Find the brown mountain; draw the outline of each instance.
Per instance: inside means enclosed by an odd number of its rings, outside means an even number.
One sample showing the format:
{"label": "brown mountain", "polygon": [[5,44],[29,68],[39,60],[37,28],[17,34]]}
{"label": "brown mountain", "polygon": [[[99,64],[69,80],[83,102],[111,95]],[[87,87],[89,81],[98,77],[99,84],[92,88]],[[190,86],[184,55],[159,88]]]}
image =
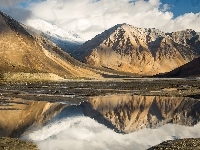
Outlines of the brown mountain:
{"label": "brown mountain", "polygon": [[36,73],[37,76],[39,72],[41,77],[43,78],[42,75],[60,79],[57,75],[66,78],[86,77],[88,78],[92,77],[94,78],[100,76],[95,73],[91,71],[80,66],[74,65],[72,61],[73,60],[68,54],[64,52],[54,44],[42,37],[37,36],[32,34],[27,30],[25,26],[21,24],[2,12],[0,12],[0,46],[1,44],[0,51],[0,72],[6,74],[4,73],[9,73],[8,77],[13,77],[13,73],[17,74],[16,78],[22,74],[27,73]]}
{"label": "brown mountain", "polygon": [[82,103],[82,106],[84,114],[94,119],[110,128],[123,133],[128,133],[136,131],[140,129],[147,128],[157,128],[168,123],[178,124],[186,126],[192,126],[196,124],[200,121],[199,114],[200,116],[200,101],[185,97],[173,97],[151,96],[143,96],[127,94],[123,94],[119,95],[111,95],[99,97],[91,97],[88,102]]}
{"label": "brown mountain", "polygon": [[189,29],[182,31],[171,33],[165,33],[159,30],[155,29],[140,28],[134,27],[130,25],[125,24],[121,24],[113,27],[107,30],[101,34],[88,41],[79,49],[74,53],[74,57],[84,62],[93,66],[109,68],[116,70],[127,72],[135,73],[145,75],[152,75],[160,73],[168,72],[187,63],[192,60],[199,55],[200,51],[200,39],[199,37],[200,33],[196,33],[195,31]]}

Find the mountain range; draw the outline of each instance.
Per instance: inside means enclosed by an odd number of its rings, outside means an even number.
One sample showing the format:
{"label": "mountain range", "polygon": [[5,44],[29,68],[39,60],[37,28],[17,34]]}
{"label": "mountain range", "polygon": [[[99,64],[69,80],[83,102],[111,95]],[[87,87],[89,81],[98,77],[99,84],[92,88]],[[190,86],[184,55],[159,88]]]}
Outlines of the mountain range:
{"label": "mountain range", "polygon": [[[73,78],[102,78],[102,74],[122,74],[129,73],[132,75],[149,76],[166,73],[172,71],[177,72],[176,70],[180,68],[184,68],[182,72],[178,74],[175,73],[166,75],[169,77],[178,75],[179,76],[191,76],[194,74],[199,75],[194,70],[193,72],[187,71],[191,69],[196,70],[194,65],[198,65],[198,58],[200,54],[200,34],[191,29],[169,33],[165,33],[157,29],[151,28],[140,28],[125,24],[119,24],[111,28],[96,36],[90,40],[85,42],[80,36],[72,32],[65,31],[52,24],[39,19],[31,19],[27,21],[28,26],[20,23],[4,13],[0,11],[0,40],[1,46],[0,53],[0,73],[11,77],[13,73],[31,73],[38,76],[38,73],[44,74],[50,78],[54,79]],[[190,68],[186,66],[190,64]],[[186,72],[190,72],[190,74],[184,73]]]}
{"label": "mountain range", "polygon": [[74,52],[73,56],[81,61],[90,65],[109,68],[115,70],[134,73],[144,75],[153,75],[161,73],[168,72],[185,64],[197,57],[199,57],[200,51],[200,34],[190,29],[185,30],[171,33],[165,33],[157,29],[138,28],[127,24],[120,24],[115,26],[96,36],[92,39],[83,44],[79,49]]}

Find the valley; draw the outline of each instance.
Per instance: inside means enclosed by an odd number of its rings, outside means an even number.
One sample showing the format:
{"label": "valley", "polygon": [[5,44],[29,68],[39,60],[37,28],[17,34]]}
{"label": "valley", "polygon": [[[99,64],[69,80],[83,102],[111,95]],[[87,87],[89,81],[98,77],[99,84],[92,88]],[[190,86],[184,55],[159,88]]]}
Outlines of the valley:
{"label": "valley", "polygon": [[[26,20],[29,27],[15,20],[8,15],[0,11],[0,138],[0,149],[32,149],[51,150],[60,149],[64,150],[69,149],[77,150],[84,149],[90,150],[97,149],[123,149],[132,150],[133,147],[139,150],[151,148],[158,148],[163,146],[163,141],[181,139],[189,138],[186,143],[195,140],[198,144],[200,120],[200,71],[199,67],[200,45],[200,33],[190,29],[167,33],[154,28],[140,28],[125,23],[115,25],[85,42],[79,35],[71,31],[66,31],[53,24],[37,18]],[[11,143],[10,148],[7,143]]]}

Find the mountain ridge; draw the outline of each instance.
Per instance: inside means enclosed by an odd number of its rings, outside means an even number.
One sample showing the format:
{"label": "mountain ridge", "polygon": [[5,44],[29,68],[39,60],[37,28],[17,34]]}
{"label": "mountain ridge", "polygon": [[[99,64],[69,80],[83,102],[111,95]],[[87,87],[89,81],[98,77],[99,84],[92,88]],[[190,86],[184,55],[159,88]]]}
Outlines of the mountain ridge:
{"label": "mountain ridge", "polygon": [[[121,24],[113,27],[96,36],[92,39],[83,44],[82,47],[75,51],[75,53],[71,55],[77,59],[90,65],[118,70],[126,72],[136,73],[144,75],[153,75],[170,71],[176,68],[181,66],[199,56],[200,52],[200,39],[199,37],[200,33],[195,32],[194,30],[188,29],[184,31],[175,32],[169,33],[165,33],[157,29],[153,28],[139,28],[126,24]],[[182,40],[176,37],[182,37],[183,42]]]}
{"label": "mountain ridge", "polygon": [[[38,30],[34,30],[16,21],[9,16],[2,12],[1,13],[1,39],[0,43],[2,43],[1,53],[2,53],[0,65],[0,73],[13,72],[36,73],[52,73],[64,77],[90,77],[94,75],[98,78],[101,76],[96,74],[103,74],[105,69],[112,72],[126,73],[130,73],[134,75],[150,76],[169,72],[199,57],[200,53],[200,33],[190,29],[170,33],[166,33],[154,28],[140,28],[129,25],[125,23],[116,25],[113,27],[96,36],[92,39],[86,42],[81,47],[79,44],[74,47],[76,50],[69,48],[73,59],[68,53],[64,54],[62,51],[62,45],[66,48],[67,43],[63,44],[56,43],[50,42],[55,40],[60,36],[56,34],[58,27],[54,27],[53,25],[46,22],[51,30],[56,32],[48,33],[44,33],[50,29],[47,29],[43,32]],[[87,65],[77,63],[81,61]],[[63,36],[69,33],[65,32]],[[72,42],[72,47],[74,46]]]}

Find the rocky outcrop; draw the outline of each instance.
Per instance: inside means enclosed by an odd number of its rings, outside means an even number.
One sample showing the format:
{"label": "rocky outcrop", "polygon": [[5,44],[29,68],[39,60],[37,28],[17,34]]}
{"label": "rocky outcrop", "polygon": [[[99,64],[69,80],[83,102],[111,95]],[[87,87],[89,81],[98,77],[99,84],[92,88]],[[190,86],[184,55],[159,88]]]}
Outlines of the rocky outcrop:
{"label": "rocky outcrop", "polygon": [[84,77],[88,78],[95,77],[100,77],[96,73],[81,66],[73,64],[72,59],[69,55],[61,50],[61,49],[51,42],[43,37],[38,36],[30,34],[30,32],[21,24],[2,12],[0,12],[0,46],[1,44],[0,53],[1,53],[0,58],[0,73],[9,73],[7,72],[18,73],[22,72],[25,73],[47,73],[47,74],[51,73],[55,74],[64,78],[71,78]]}
{"label": "rocky outcrop", "polygon": [[139,28],[126,24],[121,24],[115,26],[98,35],[91,40],[86,42],[83,46],[74,53],[74,57],[88,64],[99,67],[103,67],[121,71],[135,73],[145,75],[152,75],[160,73],[168,72],[192,60],[200,54],[200,41],[199,34],[192,30],[187,30],[178,32],[170,33],[165,33],[159,30],[155,29]]}
{"label": "rocky outcrop", "polygon": [[200,115],[200,101],[189,98],[173,97],[151,96],[140,96],[128,94],[123,95],[114,95],[98,97],[91,97],[89,101],[82,104],[84,114],[93,118],[99,122],[107,126],[112,129],[115,129],[117,132],[128,133],[141,129],[146,128],[156,128],[168,123],[177,124],[187,126],[192,126],[196,124],[200,121],[199,117]]}
{"label": "rocky outcrop", "polygon": [[154,146],[148,149],[149,150],[165,150],[163,149],[171,150],[175,150],[173,149],[180,150],[199,150],[200,148],[200,140],[199,138],[197,139],[187,139],[171,140],[163,142],[160,144],[156,146]]}

